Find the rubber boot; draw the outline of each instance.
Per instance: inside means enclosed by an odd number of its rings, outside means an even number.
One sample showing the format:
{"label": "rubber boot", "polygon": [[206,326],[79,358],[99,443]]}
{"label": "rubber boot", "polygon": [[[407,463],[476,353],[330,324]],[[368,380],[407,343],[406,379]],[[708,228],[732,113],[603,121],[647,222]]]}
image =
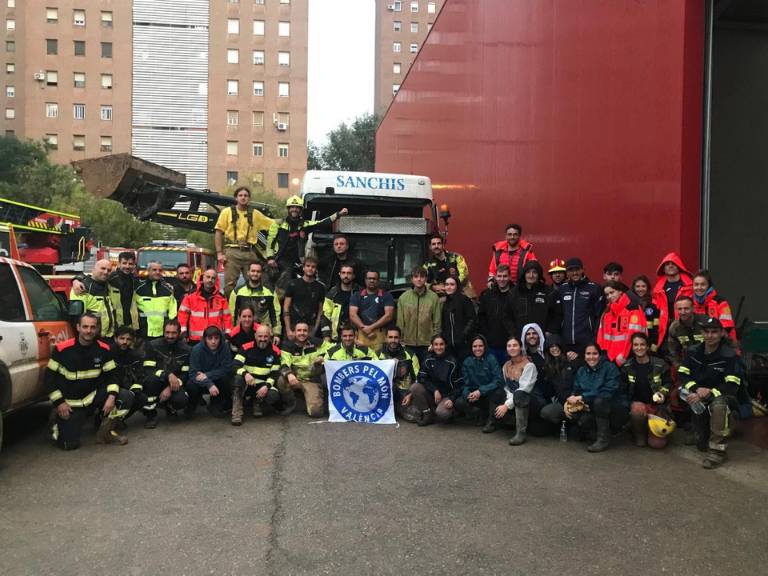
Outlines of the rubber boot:
{"label": "rubber boot", "polygon": [[516,446],[524,444],[526,440],[526,435],[529,413],[529,409],[528,405],[523,407],[515,407],[516,430],[514,436],[509,441],[510,445]]}
{"label": "rubber boot", "polygon": [[588,446],[587,450],[592,453],[605,451],[609,447],[610,441],[610,422],[608,418],[600,417],[596,417],[596,427],[597,425],[596,439],[594,443]]}
{"label": "rubber boot", "polygon": [[108,418],[103,418],[96,434],[97,439],[97,443],[109,444],[116,443],[120,445],[124,445],[127,444],[128,440],[125,436],[119,434],[115,429],[115,420]]}
{"label": "rubber boot", "polygon": [[647,416],[642,414],[630,414],[630,422],[635,446],[639,447],[643,447],[647,446]]}
{"label": "rubber boot", "polygon": [[296,396],[294,390],[290,389],[280,391],[282,407],[278,414],[281,416],[288,416],[293,413],[296,406]]}
{"label": "rubber boot", "polygon": [[240,426],[243,421],[243,399],[239,388],[233,389],[232,403],[231,424],[234,426]]}
{"label": "rubber boot", "polygon": [[483,433],[492,433],[496,431],[497,427],[496,419],[493,413],[491,413],[481,431]]}

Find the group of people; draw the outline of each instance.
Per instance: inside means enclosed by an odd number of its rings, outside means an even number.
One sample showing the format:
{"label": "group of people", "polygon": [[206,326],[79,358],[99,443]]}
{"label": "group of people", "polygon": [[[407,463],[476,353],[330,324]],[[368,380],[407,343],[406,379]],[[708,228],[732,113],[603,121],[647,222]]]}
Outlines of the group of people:
{"label": "group of people", "polygon": [[[511,445],[522,445],[530,433],[571,435],[590,440],[589,452],[607,450],[613,435],[629,428],[638,446],[664,447],[677,422],[690,427],[689,441],[705,453],[703,465],[710,469],[725,462],[727,445],[744,391],[744,373],[730,307],[715,291],[708,271],[690,273],[674,252],[662,258],[654,284],[644,275],[624,285],[620,263],[605,265],[602,286],[586,278],[580,258],[551,261],[546,276],[519,224],[508,225],[505,239],[493,245],[486,289],[475,299],[465,258],[446,250],[440,235],[429,239],[429,260],[411,270],[412,287],[396,299],[380,283],[380,274],[352,258],[348,237],[335,233],[330,258],[302,257],[306,232],[344,216],[345,209],[320,222],[303,220],[301,198],[288,199],[288,219],[272,227],[265,260],[257,251],[257,212],[246,208],[251,192],[241,187],[235,194],[238,204],[221,212],[216,233],[217,253],[225,269],[225,289],[220,292],[216,270],[205,270],[195,284],[188,266],[179,265],[175,279],[164,280],[160,263],[149,263],[147,281],[135,280],[133,253],[120,254],[118,269],[110,274],[108,263],[98,262],[92,274],[74,283],[71,296],[84,301],[86,312],[77,324],[78,336],[55,347],[45,379],[55,408],[52,426],[59,447],[77,448],[83,422],[97,412],[99,441],[124,443],[125,419],[141,409],[147,429],[157,427],[159,406],[169,415],[193,416],[207,394],[209,411],[241,426],[247,408],[255,416],[293,413],[300,392],[310,418],[323,417],[327,408],[324,360],[394,359],[398,362],[392,389],[398,417],[422,426],[459,419],[479,423],[484,433],[514,427]],[[266,278],[288,275],[282,291]]]}

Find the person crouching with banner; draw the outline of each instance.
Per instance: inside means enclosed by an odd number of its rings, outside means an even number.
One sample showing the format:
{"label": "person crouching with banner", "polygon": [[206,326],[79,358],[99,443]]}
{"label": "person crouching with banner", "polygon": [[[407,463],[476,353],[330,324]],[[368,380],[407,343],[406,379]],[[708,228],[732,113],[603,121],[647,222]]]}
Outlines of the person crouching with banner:
{"label": "person crouching with banner", "polygon": [[471,342],[471,356],[465,359],[462,366],[464,379],[464,384],[461,397],[455,403],[456,409],[467,416],[476,420],[478,425],[488,418],[489,408],[489,399],[492,394],[503,394],[503,382],[501,369],[495,356],[489,352],[486,340],[481,334],[473,338]]}
{"label": "person crouching with banner", "polygon": [[231,425],[236,426],[242,425],[244,399],[253,398],[253,417],[260,417],[264,415],[266,408],[273,408],[280,398],[277,382],[280,373],[281,351],[273,344],[271,328],[262,324],[256,331],[256,339],[246,343],[241,347],[234,359],[234,364],[236,373],[232,389],[232,406]]}
{"label": "person crouching with banner", "polygon": [[301,390],[304,396],[308,415],[313,418],[319,418],[323,416],[326,396],[321,377],[323,358],[327,345],[322,339],[309,336],[310,325],[305,322],[298,322],[294,328],[295,337],[293,341],[286,340],[281,350],[281,374],[277,385],[280,392],[282,408],[281,415],[289,415],[296,406],[295,390]]}
{"label": "person crouching with banner", "polygon": [[420,368],[417,356],[404,348],[401,344],[401,329],[397,326],[389,326],[386,331],[386,341],[378,353],[378,359],[383,360],[391,359],[397,361],[393,384],[393,390],[396,414],[405,421],[415,423],[420,420],[421,414],[415,407],[412,402],[411,386],[415,383]]}

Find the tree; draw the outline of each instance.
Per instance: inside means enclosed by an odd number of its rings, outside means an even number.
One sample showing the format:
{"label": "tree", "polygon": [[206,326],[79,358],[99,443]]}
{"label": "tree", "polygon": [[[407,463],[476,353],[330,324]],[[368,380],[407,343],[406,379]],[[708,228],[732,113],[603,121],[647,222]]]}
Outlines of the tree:
{"label": "tree", "polygon": [[379,119],[374,114],[367,114],[357,118],[349,125],[342,123],[328,134],[328,142],[322,146],[310,144],[308,148],[308,169],[318,169],[352,171],[373,171],[375,167],[375,134]]}

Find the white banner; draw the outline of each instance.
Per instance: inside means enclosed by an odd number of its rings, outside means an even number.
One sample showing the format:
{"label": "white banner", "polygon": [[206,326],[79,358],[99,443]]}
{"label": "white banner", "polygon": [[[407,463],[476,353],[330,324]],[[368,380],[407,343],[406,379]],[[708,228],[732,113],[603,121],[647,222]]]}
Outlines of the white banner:
{"label": "white banner", "polygon": [[367,361],[332,361],[328,360],[324,362],[328,388],[329,422],[345,422],[349,421],[376,424],[396,424],[392,388],[392,381],[397,362],[393,360]]}

